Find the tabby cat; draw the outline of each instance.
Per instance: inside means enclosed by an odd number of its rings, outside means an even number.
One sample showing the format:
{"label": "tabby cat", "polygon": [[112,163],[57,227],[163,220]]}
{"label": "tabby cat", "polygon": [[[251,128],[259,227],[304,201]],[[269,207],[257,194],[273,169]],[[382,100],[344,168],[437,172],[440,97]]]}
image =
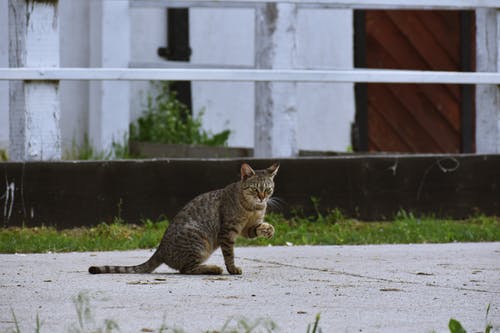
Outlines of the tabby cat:
{"label": "tabby cat", "polygon": [[135,266],[93,266],[88,269],[91,274],[108,273],[150,273],[163,263],[183,274],[221,274],[223,269],[218,266],[203,264],[220,245],[226,268],[230,274],[241,274],[242,270],[234,264],[234,245],[236,237],[240,235],[247,238],[254,238],[258,236],[270,238],[274,235],[274,227],[264,221],[267,205],[274,190],[273,178],[277,173],[279,165],[275,164],[264,170],[254,170],[245,162],[241,167],[241,180],[223,188],[202,194],[196,197],[180,210],[167,229],[156,251],[149,260],[142,264]]}

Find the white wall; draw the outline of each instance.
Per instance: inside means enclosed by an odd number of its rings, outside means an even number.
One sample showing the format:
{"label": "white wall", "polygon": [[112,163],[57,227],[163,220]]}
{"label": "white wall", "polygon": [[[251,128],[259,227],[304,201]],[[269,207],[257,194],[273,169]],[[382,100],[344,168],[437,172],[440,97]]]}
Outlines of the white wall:
{"label": "white wall", "polygon": [[[157,55],[157,48],[166,46],[167,39],[166,14],[167,10],[164,8],[135,8],[131,10],[131,62],[160,62],[165,60]],[[151,89],[150,82],[144,82],[140,81],[131,83],[131,96],[130,105],[131,103],[130,117],[131,121],[135,121],[143,112],[147,98],[148,92]]]}
{"label": "white wall", "polygon": [[[89,54],[89,20],[90,10],[88,1],[59,0],[60,44],[60,63],[61,67],[90,67]],[[88,132],[89,88],[89,81],[60,81],[61,115],[60,121],[63,155],[71,149],[73,144],[82,145],[84,135]]]}
{"label": "white wall", "polygon": [[[330,84],[298,83],[298,113],[299,123],[297,137],[299,149],[345,151],[350,145],[350,128],[354,118],[355,110],[353,84]],[[192,62],[202,64],[254,66],[254,41],[255,21],[253,9],[195,9],[190,10]],[[351,10],[316,10],[300,9],[298,13],[296,68],[320,69],[331,68],[353,69],[353,16]],[[225,83],[195,82],[193,86],[193,111],[205,110],[205,127],[215,132],[228,128],[233,131],[229,144],[235,146],[254,147],[254,126],[255,92],[253,83]]]}
{"label": "white wall", "polygon": [[[0,81],[0,149],[4,149],[7,150],[9,141],[9,83],[6,81]],[[8,0],[0,0],[0,67],[9,67],[9,61],[8,57],[9,53],[8,22]]]}
{"label": "white wall", "polygon": [[[355,113],[354,90],[352,83],[341,84],[335,83],[299,83],[297,91],[299,127],[297,135],[299,149],[306,150],[321,150],[346,151],[351,144],[351,124],[354,120]],[[309,69],[353,69],[353,14],[351,10],[334,10],[302,9],[298,11],[297,44],[297,67]]]}
{"label": "white wall", "polygon": [[[248,66],[254,66],[254,26],[255,22],[253,9],[212,9],[192,8],[190,12],[190,42],[192,50],[191,62],[197,64]],[[213,132],[217,132],[227,129],[232,131],[229,141],[229,146],[253,147],[254,143],[254,84],[250,82],[192,82],[193,108],[194,114],[204,109],[204,127]]]}

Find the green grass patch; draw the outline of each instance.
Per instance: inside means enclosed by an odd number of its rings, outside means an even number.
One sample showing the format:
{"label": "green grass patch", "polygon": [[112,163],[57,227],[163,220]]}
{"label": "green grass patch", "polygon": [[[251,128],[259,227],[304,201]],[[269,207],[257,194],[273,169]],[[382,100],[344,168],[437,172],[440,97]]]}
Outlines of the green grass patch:
{"label": "green grass patch", "polygon": [[[276,231],[273,239],[250,239],[238,238],[237,246],[294,245],[346,245],[424,243],[469,242],[500,241],[500,218],[496,217],[477,216],[464,220],[438,219],[430,217],[417,218],[411,214],[401,213],[392,222],[364,222],[345,218],[337,212],[313,217],[298,217],[286,218],[278,214],[268,214],[266,221],[274,225]],[[65,230],[57,230],[51,227],[25,228],[0,228],[0,253],[41,253],[49,251],[54,252],[122,250],[153,248],[157,246],[168,224],[168,221],[153,222],[148,220],[139,225],[124,224],[118,221],[111,224],[101,224],[95,227],[78,228]]]}
{"label": "green grass patch", "polygon": [[313,219],[296,218],[286,219],[279,215],[271,215],[267,217],[268,222],[274,225],[276,230],[275,237],[271,242],[265,239],[249,240],[240,240],[240,245],[265,245],[269,243],[276,245],[283,245],[289,243],[296,245],[347,245],[380,244],[431,243],[463,242],[500,241],[500,219],[496,217],[490,217],[480,216],[458,221],[449,219],[438,219],[429,217],[417,218],[410,214],[401,214],[392,222],[363,222],[352,219],[345,219],[333,213],[324,217],[320,216]]}
{"label": "green grass patch", "polygon": [[0,253],[38,253],[49,252],[94,251],[123,250],[153,248],[157,246],[168,224],[168,221],[155,222],[147,221],[140,225],[133,225],[116,222],[109,224],[103,223],[95,227],[86,227],[62,230],[57,230],[52,227],[18,228],[17,227],[0,229]]}

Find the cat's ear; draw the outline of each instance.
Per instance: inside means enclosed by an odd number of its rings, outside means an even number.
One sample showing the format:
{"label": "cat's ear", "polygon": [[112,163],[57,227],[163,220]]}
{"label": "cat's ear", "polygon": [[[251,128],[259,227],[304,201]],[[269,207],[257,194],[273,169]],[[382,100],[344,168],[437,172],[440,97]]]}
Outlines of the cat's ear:
{"label": "cat's ear", "polygon": [[241,166],[241,171],[240,169],[241,175],[241,180],[244,180],[251,177],[255,175],[255,171],[246,163],[243,163]]}
{"label": "cat's ear", "polygon": [[274,163],[274,164],[267,168],[266,170],[268,174],[270,174],[271,177],[274,177],[277,173],[280,165],[278,164],[280,163]]}

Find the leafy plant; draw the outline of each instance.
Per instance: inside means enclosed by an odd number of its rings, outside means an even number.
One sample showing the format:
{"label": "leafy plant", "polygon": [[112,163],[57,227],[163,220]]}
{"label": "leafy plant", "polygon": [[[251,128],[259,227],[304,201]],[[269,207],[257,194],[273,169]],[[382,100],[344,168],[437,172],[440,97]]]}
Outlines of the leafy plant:
{"label": "leafy plant", "polygon": [[[457,320],[452,318],[449,322],[448,327],[450,331],[450,333],[467,333],[467,332],[460,322]],[[484,333],[490,333],[493,328],[493,326],[489,321],[488,317],[491,305],[490,303],[487,307],[486,312],[485,318],[486,324],[484,331]]]}
{"label": "leafy plant", "polygon": [[450,319],[448,326],[449,327],[450,333],[467,333],[465,329],[463,327],[460,322],[454,319]]}
{"label": "leafy plant", "polygon": [[150,94],[148,94],[146,108],[143,115],[137,119],[137,122],[130,125],[130,139],[134,141],[142,141],[175,144],[199,144],[213,146],[222,146],[226,145],[230,134],[230,130],[225,130],[219,133],[213,134],[202,129],[202,124],[203,112],[199,112],[197,116],[192,116],[190,111],[185,104],[181,103],[177,98],[176,92],[172,90],[168,82],[155,82],[154,87],[159,91],[155,98]]}

